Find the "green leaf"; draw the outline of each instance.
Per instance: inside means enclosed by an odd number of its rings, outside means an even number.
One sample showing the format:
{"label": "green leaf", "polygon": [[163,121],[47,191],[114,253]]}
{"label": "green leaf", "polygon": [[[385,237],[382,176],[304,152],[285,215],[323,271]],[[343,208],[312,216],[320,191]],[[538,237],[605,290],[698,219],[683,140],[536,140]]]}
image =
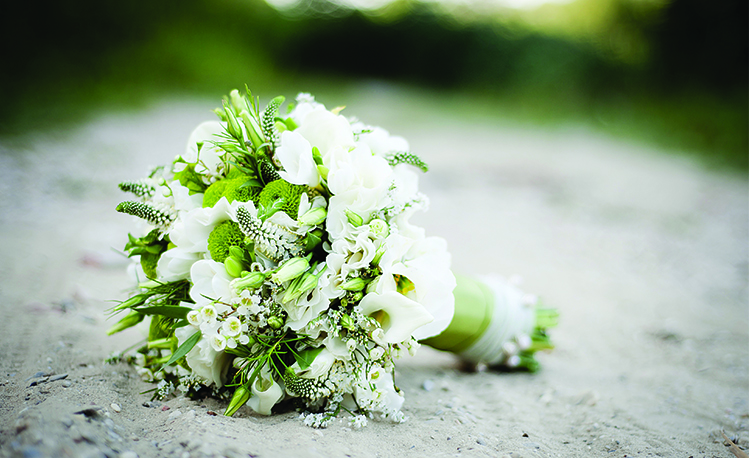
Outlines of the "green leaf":
{"label": "green leaf", "polygon": [[313,363],[315,359],[320,353],[324,347],[317,348],[308,349],[298,353],[297,352],[293,352],[296,361],[299,365],[301,370],[305,370]]}
{"label": "green leaf", "polygon": [[202,336],[201,332],[198,331],[192,335],[181,345],[177,349],[172,355],[170,359],[162,367],[162,369],[167,366],[171,365],[186,355],[200,340]]}
{"label": "green leaf", "polygon": [[171,327],[172,330],[187,326],[189,323],[186,319],[182,319],[182,320],[175,322]]}
{"label": "green leaf", "polygon": [[182,319],[186,319],[187,314],[193,310],[189,307],[175,306],[152,306],[150,307],[144,307],[135,309],[140,313],[147,315],[161,315],[169,318]]}

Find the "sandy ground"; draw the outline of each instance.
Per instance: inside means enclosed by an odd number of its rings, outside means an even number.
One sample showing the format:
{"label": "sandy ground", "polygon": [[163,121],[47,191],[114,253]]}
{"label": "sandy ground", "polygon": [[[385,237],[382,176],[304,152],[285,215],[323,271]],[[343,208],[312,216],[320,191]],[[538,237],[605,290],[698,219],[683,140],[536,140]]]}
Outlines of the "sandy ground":
{"label": "sandy ground", "polygon": [[[104,357],[139,340],[136,330],[107,338],[104,309],[126,294],[125,260],[112,249],[121,249],[134,222],[113,210],[122,197],[115,183],[143,176],[148,166],[167,162],[182,149],[192,127],[210,117],[214,101],[164,102],[144,112],[107,115],[67,132],[0,141],[0,349],[0,456],[99,456],[358,457],[424,456],[513,457],[733,457],[720,432],[748,447],[748,179],[705,170],[691,161],[571,128],[551,131],[454,119],[414,102],[404,111],[400,92],[385,92],[362,97],[346,109],[362,119],[407,137],[416,152],[432,166],[421,185],[432,201],[431,210],[417,219],[432,234],[445,236],[452,251],[455,271],[470,273],[522,274],[525,288],[561,310],[562,322],[551,333],[559,348],[540,357],[543,368],[539,373],[463,373],[454,357],[425,348],[398,366],[397,382],[406,392],[406,424],[372,423],[362,430],[350,430],[340,423],[320,431],[303,426],[295,411],[262,418],[243,408],[233,419],[214,415],[225,407],[215,400],[191,401],[180,397],[149,405],[148,386],[126,365],[103,365]],[[347,100],[322,100],[333,107]]]}

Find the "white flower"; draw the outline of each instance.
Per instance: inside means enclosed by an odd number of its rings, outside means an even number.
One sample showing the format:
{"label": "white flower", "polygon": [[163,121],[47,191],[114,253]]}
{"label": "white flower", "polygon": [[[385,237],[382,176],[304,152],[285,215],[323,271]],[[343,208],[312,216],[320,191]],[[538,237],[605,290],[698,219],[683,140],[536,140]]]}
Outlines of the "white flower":
{"label": "white flower", "polygon": [[216,309],[217,313],[226,313],[230,308],[226,305],[215,301],[230,302],[236,295],[230,285],[230,283],[234,278],[227,273],[224,264],[209,260],[201,260],[194,263],[191,269],[191,279],[193,283],[189,293],[194,302],[200,306],[211,304]]}
{"label": "white flower", "polygon": [[274,379],[267,364],[261,370],[251,387],[252,395],[248,401],[247,405],[256,412],[263,415],[270,415],[272,407],[283,397],[284,393],[281,387]]}
{"label": "white flower", "polygon": [[189,278],[192,265],[201,258],[200,254],[175,247],[164,252],[158,260],[156,270],[158,279],[163,282],[172,282],[182,280]]}
{"label": "white flower", "polygon": [[299,127],[295,131],[303,137],[313,147],[317,147],[321,154],[324,164],[328,166],[327,158],[335,149],[340,148],[347,151],[355,146],[354,138],[351,127],[347,119],[343,116],[334,114],[329,111],[317,107],[305,114],[299,121]]}
{"label": "white flower", "polygon": [[196,327],[197,327],[202,323],[203,319],[201,312],[197,310],[193,310],[187,313],[187,321],[192,325]]}
{"label": "white flower", "polygon": [[371,360],[377,360],[381,358],[385,353],[385,351],[382,347],[378,346],[370,350],[369,355]]}
{"label": "white flower", "polygon": [[213,306],[209,305],[205,305],[200,311],[201,317],[203,321],[212,321],[216,319],[217,315],[216,309]]}
{"label": "white flower", "polygon": [[384,129],[379,127],[367,126],[360,122],[351,125],[354,131],[360,131],[367,130],[367,132],[363,132],[358,135],[358,142],[364,143],[371,149],[373,153],[382,156],[394,152],[409,152],[409,144],[404,138],[396,136],[392,136]]}
{"label": "white flower", "polygon": [[297,131],[286,131],[281,133],[281,145],[276,151],[276,156],[283,166],[284,170],[279,172],[281,177],[292,184],[305,185],[312,187],[317,187],[320,182],[320,176],[315,162],[312,155],[312,147],[308,141]]}
{"label": "white flower", "polygon": [[[231,356],[223,352],[216,352],[212,347],[208,339],[205,338],[200,340],[186,356],[186,360],[194,374],[205,380],[209,385],[214,384],[219,387],[223,386],[227,371],[230,365],[232,360]],[[180,345],[196,332],[192,327],[182,327],[175,330],[175,335],[178,339],[178,345]]]}
{"label": "white flower", "polygon": [[323,348],[310,365],[309,367],[303,370],[300,367],[298,362],[295,362],[291,367],[294,371],[296,375],[302,378],[314,379],[326,375],[336,360],[336,357],[327,348]]}
{"label": "white flower", "polygon": [[356,148],[331,165],[328,177],[328,185],[333,195],[329,202],[326,229],[334,239],[338,239],[349,226],[346,210],[353,212],[364,218],[367,224],[370,214],[384,207],[388,201],[388,190],[392,180],[392,170],[389,164],[381,157],[372,155],[368,148],[366,146]]}
{"label": "white flower", "polygon": [[[198,162],[195,168],[196,172],[203,175],[214,176],[218,176],[223,165],[221,157],[224,153],[222,150],[214,146],[211,142],[218,139],[217,135],[225,131],[223,124],[217,121],[208,121],[201,124],[190,134],[185,153],[180,156],[186,163],[193,163]],[[177,162],[176,167],[176,171],[182,170],[185,165]],[[199,142],[203,144],[199,152],[197,146]]]}
{"label": "white flower", "polygon": [[215,334],[210,337],[209,341],[213,349],[217,352],[223,351],[227,346],[227,338],[220,334]]}
{"label": "white flower", "polygon": [[242,328],[242,324],[240,320],[236,317],[228,317],[224,322],[222,326],[222,330],[224,335],[231,336],[235,336],[240,333]]}
{"label": "white flower", "polygon": [[358,305],[363,314],[376,317],[382,326],[384,333],[384,340],[389,343],[397,343],[409,339],[415,330],[433,320],[432,315],[419,303],[395,291],[388,291],[381,294],[374,292],[366,295]]}

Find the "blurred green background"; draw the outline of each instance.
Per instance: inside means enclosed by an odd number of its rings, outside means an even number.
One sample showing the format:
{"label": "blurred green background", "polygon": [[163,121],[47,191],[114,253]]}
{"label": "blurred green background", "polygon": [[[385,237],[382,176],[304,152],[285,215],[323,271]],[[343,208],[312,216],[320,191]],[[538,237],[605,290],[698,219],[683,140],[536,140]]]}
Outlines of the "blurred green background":
{"label": "blurred green background", "polygon": [[80,0],[43,3],[15,3],[2,28],[5,67],[0,74],[0,134],[9,135],[62,126],[94,116],[102,110],[138,108],[164,97],[220,97],[233,88],[248,84],[257,94],[293,96],[298,91],[313,92],[325,101],[324,94],[346,94],[361,90],[363,81],[381,81],[407,88],[414,98],[403,103],[434,103],[461,116],[493,117],[512,122],[552,125],[577,124],[699,158],[709,166],[746,171],[748,167],[748,1],[662,0],[576,0],[564,3],[514,5],[481,1],[425,2],[398,0],[364,9],[325,0],[309,0],[273,7],[261,0],[209,0],[107,2]]}

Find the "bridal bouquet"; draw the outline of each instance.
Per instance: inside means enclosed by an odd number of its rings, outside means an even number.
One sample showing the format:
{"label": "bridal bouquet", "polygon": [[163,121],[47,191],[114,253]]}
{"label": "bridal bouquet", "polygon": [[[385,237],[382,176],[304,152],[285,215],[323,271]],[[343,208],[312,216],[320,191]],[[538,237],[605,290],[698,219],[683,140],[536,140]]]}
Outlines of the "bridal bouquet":
{"label": "bridal bouquet", "polygon": [[146,223],[139,237],[131,235],[124,251],[136,260],[131,266],[138,285],[132,296],[112,309],[126,314],[108,333],[113,334],[148,319],[147,339],[130,357],[144,378],[158,382],[156,396],[165,396],[177,389],[187,394],[220,396],[228,400],[227,416],[246,404],[257,413],[269,414],[278,402],[298,402],[307,425],[323,427],[345,410],[356,427],[366,423],[368,417],[403,422],[403,393],[394,382],[394,361],[405,353],[414,354],[421,340],[437,348],[452,351],[475,363],[535,369],[534,351],[551,347],[544,329],[555,324],[556,313],[537,306],[535,300],[498,277],[479,280],[453,276],[445,240],[429,236],[408,221],[415,212],[427,209],[428,199],[418,191],[418,173],[428,169],[403,138],[339,114],[343,108],[327,109],[308,94],[300,94],[282,115],[283,96],[271,100],[261,112],[258,99],[234,90],[215,111],[220,120],[202,123],[190,136],[186,151],[167,166],[154,168],[143,180],[122,182],[119,187],[135,197],[116,206],[118,211],[139,217]]}

